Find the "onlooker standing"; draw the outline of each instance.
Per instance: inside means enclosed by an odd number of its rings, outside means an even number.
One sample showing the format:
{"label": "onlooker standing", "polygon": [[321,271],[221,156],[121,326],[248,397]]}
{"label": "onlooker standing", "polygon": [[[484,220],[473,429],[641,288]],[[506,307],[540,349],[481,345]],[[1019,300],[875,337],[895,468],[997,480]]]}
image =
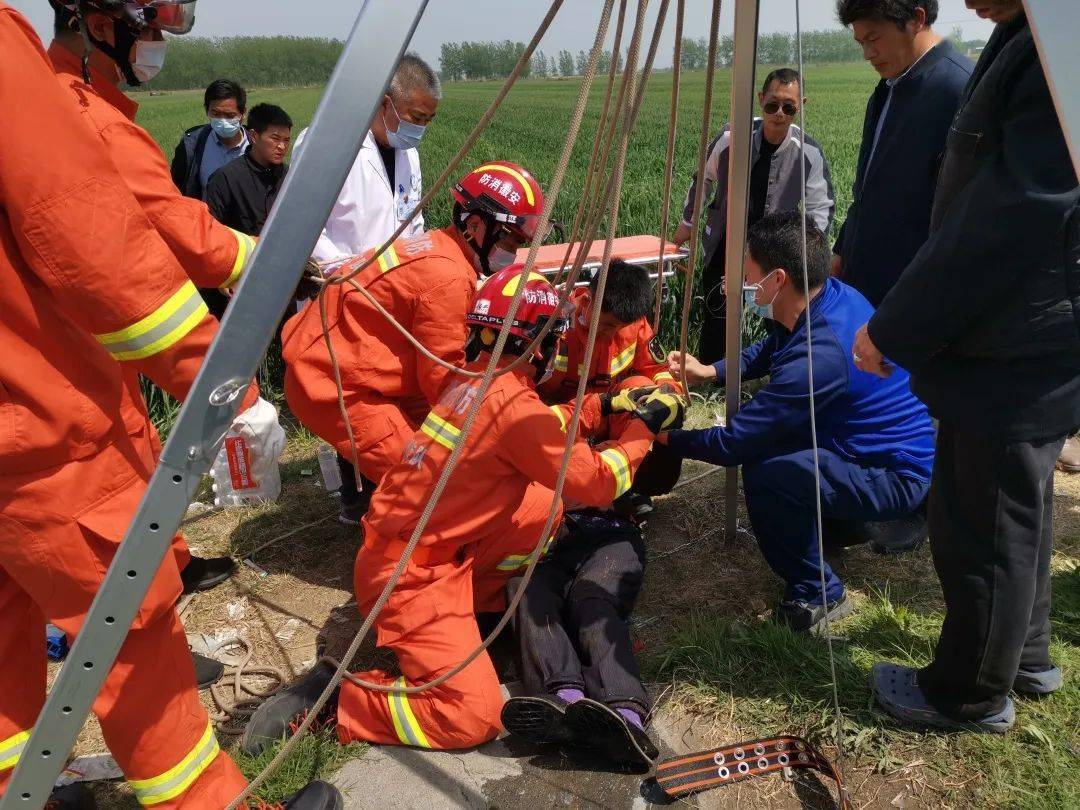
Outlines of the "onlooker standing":
{"label": "onlooker standing", "polygon": [[248,145],[247,134],[243,126],[243,118],[246,112],[247,92],[236,82],[226,79],[217,79],[208,86],[204,94],[204,108],[210,123],[197,125],[187,130],[176,148],[171,166],[173,181],[185,196],[204,199],[206,186],[211,175],[228,162],[243,155]]}
{"label": "onlooker standing", "polygon": [[[398,65],[357,157],[313,251],[313,258],[322,262],[336,261],[376,248],[385,243],[411,214],[422,196],[422,175],[417,147],[428,125],[435,116],[442,93],[438,76],[424,60],[412,53],[406,53]],[[342,457],[337,457],[343,483],[341,490],[341,522],[358,526],[376,484],[369,481],[360,492],[352,465]],[[405,237],[421,233],[424,228],[423,214],[419,213],[403,233]],[[302,150],[305,130],[297,136],[295,152]]]}
{"label": "onlooker standing", "polygon": [[938,0],[838,0],[837,9],[840,23],[851,27],[854,38],[881,78],[867,105],[851,205],[834,247],[833,273],[858,290],[877,307],[928,236],[935,183],[948,132],[973,64],[931,29],[938,15]]}
{"label": "onlooker standing", "polygon": [[[801,92],[801,80],[797,71],[782,67],[769,73],[758,97],[764,117],[753,121],[748,224],[752,225],[767,214],[791,211],[800,208],[802,195],[802,172],[798,164],[802,148],[800,128],[793,123],[801,105],[806,101]],[[703,255],[705,266],[701,286],[706,313],[700,340],[699,355],[704,363],[713,363],[725,357],[726,299],[723,287],[727,213],[727,185],[730,137],[730,126],[726,125],[710,146],[705,172],[706,185],[702,199],[708,204],[704,228]],[[828,163],[819,144],[807,135],[806,152],[807,213],[818,228],[827,233],[833,216],[835,201]],[[682,221],[672,241],[681,245],[690,238],[697,179],[695,176],[687,195]],[[708,202],[714,188],[715,196]]]}
{"label": "onlooker standing", "polygon": [[1000,732],[1012,726],[1016,716],[1009,692],[1042,695],[1060,688],[1062,677],[1049,655],[1050,562],[1052,547],[1053,468],[1066,437],[1080,422],[1080,191],[1021,0],[967,0],[967,5],[998,24],[977,65],[952,128],[937,187],[929,238],[858,337],[852,353],[863,370],[887,374],[882,355],[910,371],[913,390],[940,420],[929,510],[931,545],[947,611],[933,661],[920,671],[885,662],[874,667],[872,682],[877,701],[892,715],[921,725]]}
{"label": "onlooker standing", "polygon": [[259,104],[252,108],[248,119],[249,145],[244,155],[226,164],[211,176],[206,188],[206,202],[211,212],[217,220],[230,227],[253,236],[259,235],[273,205],[287,172],[285,159],[291,139],[292,120],[281,107],[269,104]]}

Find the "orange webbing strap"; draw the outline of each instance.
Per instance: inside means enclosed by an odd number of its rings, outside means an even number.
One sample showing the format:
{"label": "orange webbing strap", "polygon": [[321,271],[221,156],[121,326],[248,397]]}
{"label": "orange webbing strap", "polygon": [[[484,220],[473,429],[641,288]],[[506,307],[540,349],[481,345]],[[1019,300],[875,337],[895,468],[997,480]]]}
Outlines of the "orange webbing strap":
{"label": "orange webbing strap", "polygon": [[673,800],[701,791],[755,777],[782,771],[787,768],[803,768],[817,771],[835,780],[839,790],[839,807],[843,810],[850,810],[853,806],[844,785],[842,776],[836,766],[808,742],[800,737],[787,735],[748,741],[710,750],[664,760],[658,764],[655,777],[658,785],[665,795]]}

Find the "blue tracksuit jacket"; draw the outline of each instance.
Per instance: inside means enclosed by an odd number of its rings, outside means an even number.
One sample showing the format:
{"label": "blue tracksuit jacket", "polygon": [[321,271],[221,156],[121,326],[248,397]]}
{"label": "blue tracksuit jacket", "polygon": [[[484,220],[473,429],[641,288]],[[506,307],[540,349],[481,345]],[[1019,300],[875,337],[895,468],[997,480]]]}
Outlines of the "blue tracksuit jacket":
{"label": "blue tracksuit jacket", "polygon": [[[886,469],[922,481],[929,481],[933,460],[934,432],[926,407],[910,393],[908,373],[898,368],[885,380],[859,370],[853,365],[852,348],[857,330],[873,316],[873,308],[858,291],[831,277],[810,304],[815,400],[819,446],[861,466]],[[742,373],[745,379],[770,378],[768,384],[733,416],[726,427],[671,431],[668,445],[684,456],[724,466],[735,466],[811,448],[807,339],[804,312],[790,334],[780,326],[766,339],[741,352]],[[720,384],[726,377],[725,360],[716,364]]]}

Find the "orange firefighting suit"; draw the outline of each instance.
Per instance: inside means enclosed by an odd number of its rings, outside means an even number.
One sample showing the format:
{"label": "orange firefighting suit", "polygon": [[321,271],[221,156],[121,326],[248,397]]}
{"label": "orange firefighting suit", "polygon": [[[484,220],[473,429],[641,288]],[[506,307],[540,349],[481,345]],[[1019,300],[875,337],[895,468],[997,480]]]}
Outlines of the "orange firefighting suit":
{"label": "orange firefighting suit", "polygon": [[[202,288],[229,287],[237,283],[254,248],[254,238],[224,226],[212,217],[204,202],[183,196],[173,183],[169,167],[159,146],[144,129],[133,123],[139,105],[116,88],[114,80],[91,67],[91,85],[86,84],[82,74],[81,58],[54,40],[47,52],[61,85],[70,95],[84,122],[101,139],[116,169],[154,227],[195,284]],[[127,422],[146,424],[156,454],[160,454],[160,441],[147,413],[140,389],[137,369],[125,367],[126,394],[122,406]],[[182,535],[178,535],[174,550],[181,571],[190,558]]]}
{"label": "orange firefighting suit", "polygon": [[[98,139],[85,125],[55,78],[42,47],[24,18],[0,1],[0,105],[5,111],[5,136],[0,142],[0,277],[5,302],[0,311],[0,554],[0,791],[18,761],[45,696],[44,623],[51,620],[70,635],[76,634],[150,476],[154,457],[143,421],[131,425],[122,409],[125,365],[146,374],[175,396],[183,398],[217,329],[197,292],[126,187]],[[222,808],[246,782],[228,756],[220,753],[206,713],[199,700],[183,630],[172,607],[181,587],[172,555],[166,556],[94,707],[106,741],[142,804],[165,808]]]}
{"label": "orange firefighting suit", "polygon": [[[539,500],[532,506],[546,517],[567,438],[562,428],[570,410],[564,405],[556,415],[535,395],[532,367],[497,377],[484,399],[460,460],[412,558],[375,624],[378,645],[394,650],[403,676],[397,680],[378,670],[360,676],[373,682],[413,685],[435,678],[463,660],[481,641],[474,615],[474,590],[493,577],[502,585],[508,575],[496,562],[523,551],[528,555],[539,541],[538,522],[526,536],[513,523],[527,497]],[[444,749],[464,748],[488,741],[498,735],[502,700],[496,673],[486,652],[440,687],[414,695],[370,691],[344,681],[337,712],[339,738],[344,742],[356,740]],[[480,381],[454,377],[405,449],[403,459],[385,475],[364,519],[365,541],[354,566],[354,583],[359,610],[368,612],[387,581],[460,434],[467,410],[477,394]],[[574,447],[565,486],[566,499],[597,506],[606,505],[629,488],[633,472],[654,438],[644,424],[635,420],[618,441],[595,451],[582,441]],[[590,397],[585,423],[599,419],[599,398]],[[483,370],[487,358],[468,364],[469,370]]]}
{"label": "orange firefighting suit", "polygon": [[[346,407],[354,437],[359,472],[376,483],[401,458],[402,450],[436,399],[450,371],[422,355],[362,294],[347,283],[326,289],[329,331],[339,366]],[[364,288],[431,353],[451,363],[460,363],[464,358],[465,315],[475,291],[477,273],[455,229],[445,228],[397,241],[353,281]],[[353,454],[340,411],[331,360],[324,341],[319,303],[314,303],[288,321],[282,332],[283,356],[286,362],[285,393],[290,409],[306,427],[335,447],[342,457],[352,462]],[[347,262],[339,272],[346,273],[363,261],[363,257]]]}
{"label": "orange firefighting suit", "polygon": [[[669,371],[666,360],[650,347],[654,339],[654,332],[646,317],[626,325],[609,337],[597,336],[586,388],[587,393],[605,393],[647,386],[668,385],[681,392],[682,388]],[[574,400],[582,371],[585,353],[588,342],[589,324],[586,289],[579,289],[570,296],[574,307],[570,326],[556,356],[552,375],[540,388],[541,397],[548,403],[564,403]],[[643,494],[654,495],[670,492],[680,476],[682,461],[665,447],[657,444],[643,462],[635,479],[635,489]],[[618,438],[634,418],[629,414],[615,413],[596,426],[592,436],[597,439]]]}

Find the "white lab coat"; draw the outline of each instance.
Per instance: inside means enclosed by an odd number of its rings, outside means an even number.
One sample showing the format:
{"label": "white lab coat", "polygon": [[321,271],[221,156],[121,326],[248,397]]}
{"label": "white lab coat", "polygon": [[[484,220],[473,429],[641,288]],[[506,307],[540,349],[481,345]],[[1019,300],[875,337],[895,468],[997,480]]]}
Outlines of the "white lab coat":
{"label": "white lab coat", "polygon": [[[414,148],[396,151],[395,188],[392,188],[374,137],[369,131],[315,246],[312,256],[320,262],[332,262],[378,247],[390,237],[410,214],[422,196],[422,179],[418,152]],[[424,230],[423,216],[420,212],[403,233],[402,238],[418,234]],[[297,138],[294,152],[299,153],[307,130],[303,130]]]}

